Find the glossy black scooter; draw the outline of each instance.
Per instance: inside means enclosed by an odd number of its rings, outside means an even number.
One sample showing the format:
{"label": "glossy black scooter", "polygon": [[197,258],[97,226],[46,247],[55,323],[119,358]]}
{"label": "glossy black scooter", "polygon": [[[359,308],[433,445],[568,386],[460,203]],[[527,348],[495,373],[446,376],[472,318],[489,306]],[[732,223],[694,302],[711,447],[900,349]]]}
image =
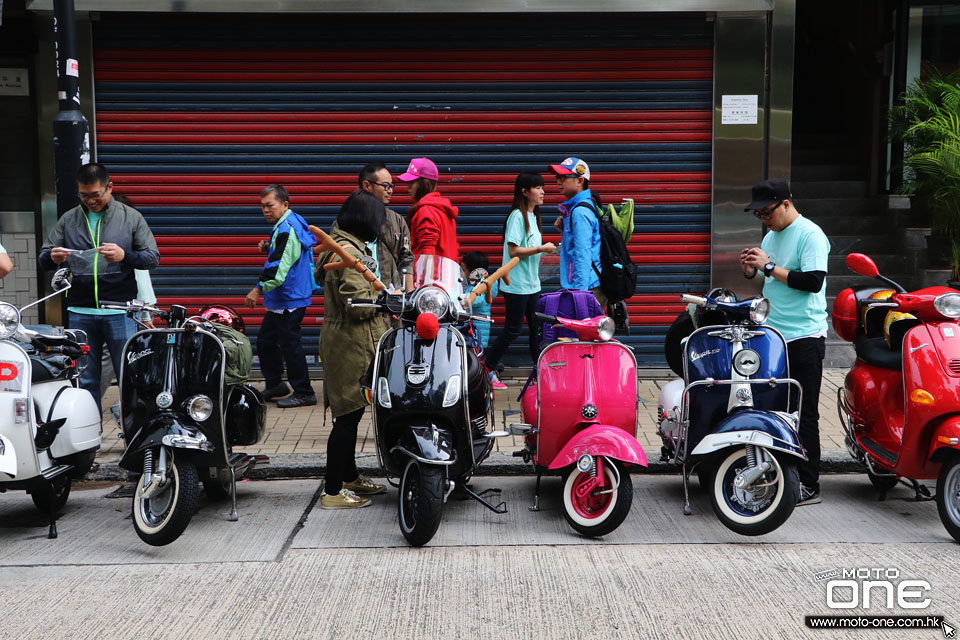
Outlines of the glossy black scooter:
{"label": "glossy black scooter", "polygon": [[402,534],[414,546],[423,546],[433,537],[439,526],[445,501],[456,488],[463,497],[471,497],[496,513],[506,513],[504,502],[494,506],[483,497],[497,489],[476,493],[466,483],[492,449],[496,437],[508,436],[508,432],[487,432],[488,425],[492,425],[493,392],[486,369],[458,326],[473,318],[468,310],[474,299],[516,264],[516,259],[501,268],[465,298],[462,294],[461,266],[442,256],[426,255],[417,257],[413,264],[413,292],[401,294],[381,293],[377,300],[349,300],[351,305],[376,307],[401,319],[403,327],[389,330],[379,340],[372,370],[371,391],[378,458],[388,477],[399,478],[398,520]]}
{"label": "glossy black scooter", "polygon": [[221,334],[222,327],[199,316],[187,318],[185,306],[174,305],[166,312],[136,300],[126,303],[101,303],[102,308],[122,309],[133,317],[145,309],[166,322],[165,328],[145,327],[128,340],[122,354],[122,368],[118,377],[120,388],[120,422],[126,447],[118,466],[140,475],[132,502],[132,519],[137,535],[146,543],[156,546],[168,545],[181,535],[193,517],[201,485],[209,499],[218,500],[232,497],[231,521],[239,520],[236,504],[236,481],[257,466],[269,463],[268,456],[232,452],[232,446],[253,446],[263,437],[266,408],[260,392],[246,384],[227,385],[224,379],[227,357],[223,341],[233,339]]}

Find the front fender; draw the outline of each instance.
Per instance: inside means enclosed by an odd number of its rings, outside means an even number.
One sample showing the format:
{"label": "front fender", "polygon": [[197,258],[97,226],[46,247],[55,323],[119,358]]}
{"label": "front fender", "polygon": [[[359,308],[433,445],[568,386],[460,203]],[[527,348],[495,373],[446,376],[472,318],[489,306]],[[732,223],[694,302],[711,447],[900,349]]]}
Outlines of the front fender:
{"label": "front fender", "polygon": [[777,413],[752,409],[748,409],[732,413],[722,420],[714,431],[703,438],[689,455],[707,455],[731,446],[742,446],[750,444],[784,452],[806,460],[807,459],[798,435],[786,418]]}
{"label": "front fender", "polygon": [[932,431],[928,454],[928,459],[934,462],[943,462],[952,455],[960,454],[960,415],[951,415],[942,420]]}
{"label": "front fender", "polygon": [[174,414],[162,414],[152,418],[143,429],[138,432],[128,445],[121,459],[120,465],[127,468],[124,464],[128,461],[136,460],[137,469],[139,466],[140,455],[144,450],[162,446],[164,436],[170,435],[183,436],[190,438],[199,438],[203,435],[201,431],[195,427],[183,424]]}
{"label": "front fender", "polygon": [[401,444],[396,445],[390,452],[398,451],[427,464],[450,466],[456,462],[456,451],[453,445],[451,432],[432,424],[424,426],[408,426],[409,434],[401,439]]}
{"label": "front fender", "polygon": [[575,463],[580,456],[587,452],[595,456],[602,456],[615,459],[630,464],[647,466],[647,458],[641,445],[628,433],[617,427],[600,424],[594,424],[573,436],[563,447],[549,465],[548,469],[559,469]]}

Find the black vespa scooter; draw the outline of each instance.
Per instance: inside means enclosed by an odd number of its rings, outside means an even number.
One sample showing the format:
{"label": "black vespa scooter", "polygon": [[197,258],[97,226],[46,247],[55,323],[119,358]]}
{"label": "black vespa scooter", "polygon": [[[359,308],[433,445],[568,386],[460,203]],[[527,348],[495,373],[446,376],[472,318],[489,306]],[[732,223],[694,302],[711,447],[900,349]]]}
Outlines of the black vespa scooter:
{"label": "black vespa scooter", "polygon": [[500,491],[494,488],[477,494],[466,483],[492,450],[495,438],[507,436],[508,432],[487,432],[488,425],[492,425],[493,392],[486,368],[479,359],[476,350],[458,327],[472,318],[488,320],[469,313],[470,304],[519,261],[514,258],[464,297],[460,264],[437,255],[421,255],[413,261],[413,290],[408,293],[381,293],[376,300],[350,299],[350,305],[376,307],[401,319],[403,327],[388,330],[379,340],[372,369],[371,391],[378,458],[388,478],[399,478],[398,520],[402,534],[413,546],[424,546],[439,528],[444,503],[456,488],[461,496],[471,497],[496,513],[506,513],[505,504],[493,505],[483,495]]}
{"label": "black vespa scooter", "polygon": [[201,485],[210,500],[232,499],[231,521],[237,521],[236,482],[256,466],[269,463],[268,456],[232,452],[232,446],[254,446],[263,436],[266,408],[260,392],[246,384],[226,379],[228,357],[225,342],[244,343],[225,327],[197,316],[187,318],[185,306],[173,305],[166,312],[136,300],[125,303],[102,303],[100,307],[125,310],[132,318],[145,309],[167,323],[163,328],[150,328],[141,324],[142,329],[128,340],[122,353],[122,367],[118,377],[120,388],[120,422],[126,447],[118,466],[140,475],[132,502],[132,518],[136,534],[146,543],[156,546],[168,545],[181,535],[193,517]]}

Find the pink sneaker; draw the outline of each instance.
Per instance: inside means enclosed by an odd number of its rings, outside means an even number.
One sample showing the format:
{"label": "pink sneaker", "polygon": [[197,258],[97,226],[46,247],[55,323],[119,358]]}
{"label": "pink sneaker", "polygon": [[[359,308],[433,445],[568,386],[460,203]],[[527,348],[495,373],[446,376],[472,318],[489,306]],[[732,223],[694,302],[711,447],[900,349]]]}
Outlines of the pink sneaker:
{"label": "pink sneaker", "polygon": [[497,376],[496,373],[491,372],[490,375],[491,382],[491,386],[495,389],[508,389],[507,385],[502,382]]}

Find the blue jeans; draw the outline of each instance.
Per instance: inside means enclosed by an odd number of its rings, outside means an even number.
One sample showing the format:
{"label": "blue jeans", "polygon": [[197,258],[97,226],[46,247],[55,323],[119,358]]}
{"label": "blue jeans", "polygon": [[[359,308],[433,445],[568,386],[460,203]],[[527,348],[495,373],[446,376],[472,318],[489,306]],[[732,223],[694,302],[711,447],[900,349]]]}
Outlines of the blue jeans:
{"label": "blue jeans", "polygon": [[102,416],[101,397],[101,364],[104,342],[108,346],[113,366],[118,376],[121,370],[122,354],[123,348],[127,340],[137,329],[136,323],[125,314],[107,315],[97,315],[78,313],[72,311],[68,313],[68,328],[86,331],[90,350],[87,360],[87,365],[80,374],[80,386],[92,394]]}

